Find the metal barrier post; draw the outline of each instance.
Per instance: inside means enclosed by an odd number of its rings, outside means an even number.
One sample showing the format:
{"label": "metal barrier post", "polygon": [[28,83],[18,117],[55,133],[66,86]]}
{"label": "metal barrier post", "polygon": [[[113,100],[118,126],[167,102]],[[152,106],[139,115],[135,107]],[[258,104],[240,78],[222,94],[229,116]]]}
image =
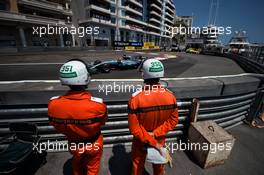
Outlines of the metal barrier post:
{"label": "metal barrier post", "polygon": [[259,89],[257,92],[256,97],[251,106],[247,117],[246,118],[246,122],[250,124],[252,124],[253,121],[255,121],[253,120],[257,118],[260,112],[264,99],[264,94],[263,89]]}
{"label": "metal barrier post", "polygon": [[200,103],[198,99],[194,98],[192,102],[192,104],[190,114],[190,122],[196,122],[197,121],[200,105]]}

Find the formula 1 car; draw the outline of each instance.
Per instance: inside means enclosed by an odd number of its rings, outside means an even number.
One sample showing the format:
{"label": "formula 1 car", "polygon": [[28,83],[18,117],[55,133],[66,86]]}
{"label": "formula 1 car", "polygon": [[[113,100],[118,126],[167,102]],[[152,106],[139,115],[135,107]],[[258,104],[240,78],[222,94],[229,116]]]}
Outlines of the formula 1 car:
{"label": "formula 1 car", "polygon": [[105,61],[101,62],[100,60],[96,60],[94,63],[89,65],[89,70],[90,74],[104,73],[108,73],[112,71],[110,70],[122,70],[133,69],[137,69],[138,67],[141,63],[143,59],[138,58],[140,57],[132,56],[126,56],[125,58],[124,56],[122,60],[115,60]]}

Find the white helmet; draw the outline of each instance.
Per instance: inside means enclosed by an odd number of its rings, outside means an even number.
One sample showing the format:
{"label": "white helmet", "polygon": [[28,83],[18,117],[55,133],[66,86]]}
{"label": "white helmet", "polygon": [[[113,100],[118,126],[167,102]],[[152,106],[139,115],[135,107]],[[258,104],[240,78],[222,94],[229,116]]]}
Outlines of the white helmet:
{"label": "white helmet", "polygon": [[149,79],[156,78],[160,78],[164,77],[164,67],[163,65],[159,60],[155,59],[148,59],[144,61],[143,62],[141,66],[140,71],[142,71],[142,75],[144,80]]}
{"label": "white helmet", "polygon": [[70,60],[70,61],[65,63],[60,69],[60,72],[59,77],[62,85],[88,85],[88,84],[90,81],[90,75],[88,71],[88,69],[86,65],[83,61],[79,60]]}

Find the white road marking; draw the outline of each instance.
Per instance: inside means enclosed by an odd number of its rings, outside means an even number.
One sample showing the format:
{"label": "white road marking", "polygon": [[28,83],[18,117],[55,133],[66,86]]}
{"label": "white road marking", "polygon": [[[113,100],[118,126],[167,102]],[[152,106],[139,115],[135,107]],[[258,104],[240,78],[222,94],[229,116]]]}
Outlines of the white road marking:
{"label": "white road marking", "polygon": [[5,64],[0,64],[0,66],[25,66],[40,65],[61,65],[65,63],[5,63],[7,64],[3,63]]}
{"label": "white road marking", "polygon": [[0,85],[9,84],[15,84],[30,83],[58,83],[61,81],[57,80],[20,80],[18,81],[0,81]]}
{"label": "white road marking", "polygon": [[[208,79],[225,78],[239,77],[248,76],[253,76],[264,77],[264,75],[258,74],[246,73],[242,73],[244,74],[231,75],[213,76],[196,77],[182,78],[163,78],[160,80],[168,81],[170,81],[175,80],[173,81],[182,80],[191,80]],[[60,81],[58,80],[22,80],[18,81],[0,81],[0,85],[8,84],[25,83],[60,83]],[[94,79],[90,81],[93,82],[114,82],[112,81],[121,82],[138,81],[140,82],[144,80],[140,79]]]}

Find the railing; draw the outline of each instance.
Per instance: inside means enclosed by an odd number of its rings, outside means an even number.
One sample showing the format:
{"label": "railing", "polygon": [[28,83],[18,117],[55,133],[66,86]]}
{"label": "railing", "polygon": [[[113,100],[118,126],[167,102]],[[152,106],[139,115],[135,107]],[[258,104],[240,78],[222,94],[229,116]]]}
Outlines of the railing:
{"label": "railing", "polygon": [[[244,119],[251,117],[249,114],[256,113],[258,109],[253,107],[259,102],[260,92],[263,98],[263,91],[260,80],[248,75],[238,75],[236,76],[210,77],[168,80],[169,79],[165,79],[169,84],[168,88],[176,94],[177,98],[177,102],[179,109],[179,123],[173,130],[166,135],[169,140],[174,140],[185,134],[185,131],[189,124],[190,111],[192,107],[192,100],[195,96],[200,102],[200,106],[198,120],[213,120],[226,129],[228,129],[241,124]],[[53,91],[42,94],[39,91],[30,97],[27,94],[33,94],[33,92],[15,92],[19,94],[7,92],[0,95],[1,102],[0,109],[0,138],[9,133],[8,124],[12,122],[29,122],[37,124],[39,133],[42,137],[42,142],[51,141],[51,142],[58,141],[65,142],[65,136],[56,132],[53,127],[49,125],[47,113],[47,99],[54,95]],[[109,119],[102,128],[102,132],[104,136],[104,143],[106,147],[116,143],[130,143],[132,139],[132,136],[129,131],[127,117],[127,100],[131,93],[118,96],[111,94],[106,99],[105,97],[109,115]],[[110,82],[110,80],[98,81],[95,80],[92,84],[91,87],[95,87],[100,84]],[[27,102],[24,104],[20,102],[14,101],[14,98],[23,98],[27,96]],[[92,88],[90,91],[98,94],[98,89]],[[131,83],[138,83],[141,81],[125,81]],[[61,93],[56,92],[54,93],[61,94],[64,92],[60,91]],[[194,86],[190,86],[192,83]]]}
{"label": "railing", "polygon": [[14,21],[24,22],[29,23],[42,24],[59,25],[70,25],[68,24],[67,24],[66,20],[59,19],[46,17],[35,15],[26,14],[10,12],[8,11],[1,11],[0,9],[0,19],[6,19]]}
{"label": "railing", "polygon": [[[254,91],[253,93],[245,94],[237,96],[231,96],[219,98],[209,99],[203,99],[200,101],[201,105],[198,120],[214,120],[222,126],[226,128],[229,128],[241,123],[242,120],[245,119],[247,112],[250,108],[250,106],[255,97],[256,93]],[[43,141],[52,140],[63,140],[66,138],[61,134],[57,134],[53,127],[48,124],[47,108],[46,105],[39,105],[35,106],[29,105],[23,106],[6,106],[0,110],[1,119],[0,124],[1,127],[0,131],[1,137],[9,133],[8,127],[8,123],[13,122],[30,122],[38,124],[39,133],[42,137]],[[109,114],[109,120],[103,128],[102,132],[105,137],[105,144],[111,144],[117,142],[127,142],[131,141],[132,137],[128,129],[127,116],[127,102],[123,101],[116,104],[110,102],[107,106]],[[178,99],[179,113],[179,123],[176,127],[172,133],[171,131],[167,137],[176,139],[176,137],[183,134],[183,129],[188,122],[189,113],[191,105],[191,99]]]}
{"label": "railing", "polygon": [[46,1],[41,0],[35,1],[37,0],[21,0],[17,2],[23,4],[27,5],[31,5],[37,7],[46,8],[46,9],[58,11],[63,13],[67,15],[72,15],[72,10],[70,9],[66,9],[62,4],[58,3],[56,3],[48,1],[44,0]]}
{"label": "railing", "polygon": [[233,54],[231,53],[224,55],[234,60],[239,64],[245,69],[249,72],[264,74],[264,46],[255,46],[251,47],[250,51],[246,52],[242,54]]}
{"label": "railing", "polygon": [[260,64],[264,65],[264,47],[263,45],[261,46],[251,46],[251,50],[250,48],[251,51],[246,53],[245,57],[249,58],[249,59],[253,60],[259,64]]}

